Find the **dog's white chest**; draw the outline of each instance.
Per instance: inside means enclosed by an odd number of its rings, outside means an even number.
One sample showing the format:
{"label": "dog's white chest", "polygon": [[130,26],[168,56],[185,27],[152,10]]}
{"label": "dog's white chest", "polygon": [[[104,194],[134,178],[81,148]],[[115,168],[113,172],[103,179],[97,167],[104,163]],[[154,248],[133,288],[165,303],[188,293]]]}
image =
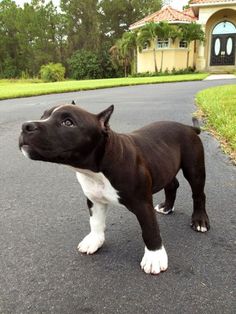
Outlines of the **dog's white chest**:
{"label": "dog's white chest", "polygon": [[78,180],[81,185],[83,191],[87,198],[93,202],[101,203],[106,204],[110,203],[119,204],[119,198],[118,193],[112,186],[110,182],[101,172],[97,173],[93,172],[89,170],[84,170],[81,169],[77,170],[76,175]]}

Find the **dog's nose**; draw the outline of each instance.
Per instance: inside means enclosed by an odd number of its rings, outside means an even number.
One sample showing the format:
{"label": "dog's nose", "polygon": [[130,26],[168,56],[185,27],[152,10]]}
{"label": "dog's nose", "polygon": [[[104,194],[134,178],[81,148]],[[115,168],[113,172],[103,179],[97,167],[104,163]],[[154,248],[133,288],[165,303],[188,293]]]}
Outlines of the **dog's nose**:
{"label": "dog's nose", "polygon": [[22,127],[22,131],[26,133],[32,133],[38,130],[38,127],[36,123],[34,122],[27,122],[23,124]]}

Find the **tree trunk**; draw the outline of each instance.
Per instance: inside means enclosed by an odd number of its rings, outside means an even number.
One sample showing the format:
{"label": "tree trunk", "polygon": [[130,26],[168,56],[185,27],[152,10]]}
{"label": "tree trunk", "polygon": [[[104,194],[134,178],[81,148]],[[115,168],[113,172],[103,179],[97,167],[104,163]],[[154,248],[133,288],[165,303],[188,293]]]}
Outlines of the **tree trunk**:
{"label": "tree trunk", "polygon": [[125,73],[125,77],[129,76],[128,75],[127,68],[128,70],[128,62],[126,58],[125,59],[124,65]]}
{"label": "tree trunk", "polygon": [[134,48],[133,53],[133,58],[131,66],[131,74],[136,74],[137,72],[137,53],[136,48]]}
{"label": "tree trunk", "polygon": [[153,52],[154,60],[155,72],[158,72],[156,58],[156,51],[154,47]]}
{"label": "tree trunk", "polygon": [[187,55],[187,69],[189,66],[189,60],[190,50],[188,48]]}
{"label": "tree trunk", "polygon": [[164,52],[162,49],[161,56],[161,68],[160,70],[162,73],[163,69],[163,56]]}

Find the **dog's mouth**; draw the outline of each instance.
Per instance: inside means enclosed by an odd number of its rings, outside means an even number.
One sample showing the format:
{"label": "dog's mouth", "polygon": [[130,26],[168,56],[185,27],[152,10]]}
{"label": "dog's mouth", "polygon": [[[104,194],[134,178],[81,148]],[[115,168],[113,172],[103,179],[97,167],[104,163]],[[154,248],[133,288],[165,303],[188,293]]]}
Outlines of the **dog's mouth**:
{"label": "dog's mouth", "polygon": [[23,144],[23,143],[19,145],[19,147],[23,155],[28,158],[35,160],[41,160],[42,158],[42,156],[36,152],[34,148],[31,145],[27,144]]}
{"label": "dog's mouth", "polygon": [[28,158],[36,160],[40,160],[42,157],[37,151],[37,149],[22,135],[24,134],[21,134],[19,140],[19,148],[23,155]]}
{"label": "dog's mouth", "polygon": [[57,150],[53,150],[48,147],[41,147],[37,145],[34,144],[36,143],[31,143],[29,139],[24,137],[25,136],[21,135],[19,141],[19,148],[22,153],[24,156],[33,160],[48,161],[55,162],[59,162],[65,161],[69,154],[70,155],[72,151],[73,153],[73,149],[60,150],[60,152]]}
{"label": "dog's mouth", "polygon": [[28,145],[22,144],[24,145],[20,145],[20,149],[22,153],[25,157],[30,158],[28,151],[29,151],[29,145]]}
{"label": "dog's mouth", "polygon": [[30,144],[28,143],[23,135],[24,134],[21,134],[19,140],[19,148],[22,152],[22,150],[26,150],[27,151],[30,146]]}

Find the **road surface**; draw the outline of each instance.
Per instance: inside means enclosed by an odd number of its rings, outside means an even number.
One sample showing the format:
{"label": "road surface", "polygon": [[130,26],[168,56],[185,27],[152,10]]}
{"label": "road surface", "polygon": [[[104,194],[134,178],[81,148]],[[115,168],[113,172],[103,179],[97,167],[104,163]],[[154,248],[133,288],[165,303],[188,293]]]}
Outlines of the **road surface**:
{"label": "road surface", "polygon": [[[207,208],[211,223],[211,230],[205,234],[196,233],[189,227],[192,210],[191,190],[180,172],[178,176],[180,183],[175,206],[176,212],[169,216],[158,216],[162,236],[169,258],[169,266],[168,271],[157,276],[147,275],[141,271],[139,264],[144,252],[144,246],[139,225],[134,215],[123,208],[109,208],[105,246],[94,256],[85,256],[77,252],[77,244],[89,231],[89,215],[84,196],[72,170],[63,166],[29,160],[25,158],[18,149],[18,138],[22,122],[27,120],[38,119],[45,109],[57,104],[70,103],[72,99],[91,112],[99,112],[114,103],[115,109],[111,121],[112,128],[119,132],[127,132],[138,128],[156,120],[174,120],[191,125],[191,115],[197,109],[194,105],[194,95],[200,90],[211,86],[227,84],[235,84],[236,80],[177,83],[127,87],[8,100],[0,101],[0,216],[0,313],[92,313],[96,314],[107,313],[136,313],[161,314],[166,313],[185,314],[196,313],[235,313],[235,231],[236,169],[221,151],[218,142],[206,132],[201,134],[205,149],[206,159],[207,180],[206,184]],[[154,196],[154,204],[163,200],[163,192]]]}

